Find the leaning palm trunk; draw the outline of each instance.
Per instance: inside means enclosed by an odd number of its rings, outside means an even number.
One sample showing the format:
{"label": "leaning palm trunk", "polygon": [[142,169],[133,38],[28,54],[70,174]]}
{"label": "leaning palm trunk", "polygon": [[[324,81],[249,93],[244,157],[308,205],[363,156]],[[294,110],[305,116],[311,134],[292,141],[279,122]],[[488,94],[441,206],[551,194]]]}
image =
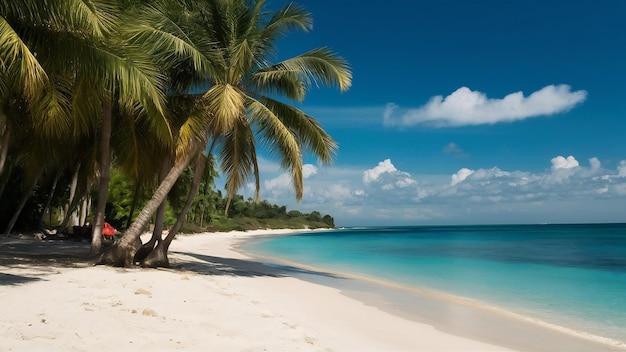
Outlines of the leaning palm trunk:
{"label": "leaning palm trunk", "polygon": [[195,151],[188,153],[180,160],[175,163],[150,199],[132,224],[124,233],[121,239],[114,244],[111,248],[100,255],[95,264],[130,267],[134,265],[134,256],[141,245],[140,236],[145,227],[147,226],[152,216],[163,201],[175,183],[188,165]]}
{"label": "leaning palm trunk", "polygon": [[[137,251],[134,256],[134,263],[142,262],[153,250],[158,241],[162,240],[163,225],[166,211],[167,199],[164,199],[157,210],[155,217],[155,224],[152,236],[150,240],[142,245]],[[163,161],[158,180],[160,184],[165,178],[171,166],[171,163],[169,159]],[[126,227],[130,227],[130,224]]]}
{"label": "leaning palm trunk", "polygon": [[166,208],[166,200],[164,200],[159,207],[156,212],[155,219],[155,224],[153,232],[150,240],[142,245],[136,252],[134,256],[134,263],[143,262],[146,257],[154,250],[156,244],[162,240],[163,225]]}
{"label": "leaning palm trunk", "polygon": [[194,169],[194,176],[191,189],[190,190],[185,204],[177,218],[176,222],[170,230],[164,240],[158,241],[157,246],[148,255],[141,264],[144,267],[169,267],[169,260],[167,254],[170,245],[178,231],[181,229],[195,197],[198,193],[200,185],[207,161],[203,154],[200,154],[197,158]]}

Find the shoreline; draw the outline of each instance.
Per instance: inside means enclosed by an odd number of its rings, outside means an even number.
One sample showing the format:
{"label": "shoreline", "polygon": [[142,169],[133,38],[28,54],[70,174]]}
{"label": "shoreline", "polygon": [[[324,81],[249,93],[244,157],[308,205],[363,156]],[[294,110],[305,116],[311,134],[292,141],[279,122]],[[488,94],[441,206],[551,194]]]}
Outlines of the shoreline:
{"label": "shoreline", "polygon": [[[387,292],[400,290],[406,292],[408,296],[414,296],[422,299],[426,298],[444,302],[449,304],[466,306],[477,311],[486,312],[500,317],[505,320],[511,320],[516,323],[529,324],[539,329],[545,329],[556,334],[566,335],[565,340],[569,338],[574,339],[568,350],[575,350],[578,343],[582,345],[592,344],[588,346],[581,346],[581,351],[586,351],[589,346],[609,350],[626,350],[626,345],[623,341],[586,332],[577,330],[518,313],[499,306],[492,305],[484,301],[469,298],[442,291],[422,287],[418,287],[387,280],[381,278],[348,272],[339,271],[296,262],[265,254],[257,254],[241,248],[246,242],[253,241],[259,237],[253,235],[239,241],[233,245],[233,249],[262,262],[275,265],[299,268],[311,271],[327,272],[346,279],[358,281],[369,284],[361,290],[372,290],[377,291],[381,288]],[[417,312],[406,313],[406,308],[391,302],[384,296],[376,297],[370,294],[363,294],[359,292],[351,292],[349,287],[344,287],[345,294],[405,318],[424,323],[471,338],[477,338],[466,331],[455,329],[444,324],[425,319]],[[489,343],[493,343],[493,336],[478,340]],[[326,280],[325,284],[336,288],[342,286]],[[271,237],[285,235],[281,232],[275,235],[266,234],[262,237]],[[524,346],[507,345],[508,347],[517,349]],[[562,339],[557,335],[556,339]]]}
{"label": "shoreline", "polygon": [[[466,310],[450,310],[451,306],[438,300],[425,301],[440,304],[420,312],[403,312],[401,308],[385,302],[390,292],[374,291],[371,283],[343,278],[323,270],[307,269],[300,267],[286,268],[265,263],[240,252],[237,247],[242,241],[261,236],[287,235],[311,230],[258,230],[247,232],[209,233],[178,236],[169,249],[173,269],[126,269],[98,266],[92,267],[51,264],[47,265],[15,264],[0,260],[0,299],[9,303],[0,308],[0,345],[9,351],[44,350],[49,351],[86,350],[103,345],[112,350],[129,351],[144,349],[175,350],[230,350],[375,351],[386,350],[409,351],[499,351],[556,350],[552,349],[530,349],[518,346],[510,339],[517,332],[499,319],[492,321],[502,338],[494,342],[474,332],[447,325],[436,319],[443,317],[462,323],[470,321],[475,317]],[[31,244],[33,251],[52,252],[65,243],[42,243],[38,241]],[[523,338],[530,339],[537,337],[533,329]],[[4,240],[0,240],[0,253],[7,250]],[[479,324],[474,324],[481,330],[491,329]],[[81,245],[66,243],[73,248]]]}

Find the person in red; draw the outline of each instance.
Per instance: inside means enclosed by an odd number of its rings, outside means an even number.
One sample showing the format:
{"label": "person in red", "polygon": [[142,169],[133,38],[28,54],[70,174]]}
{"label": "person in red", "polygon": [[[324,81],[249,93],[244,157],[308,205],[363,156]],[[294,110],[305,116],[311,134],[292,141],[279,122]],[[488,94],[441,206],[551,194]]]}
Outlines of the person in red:
{"label": "person in red", "polygon": [[116,232],[115,228],[108,223],[109,222],[104,222],[104,226],[102,230],[102,234],[104,238],[105,239],[109,240],[113,240],[115,232]]}

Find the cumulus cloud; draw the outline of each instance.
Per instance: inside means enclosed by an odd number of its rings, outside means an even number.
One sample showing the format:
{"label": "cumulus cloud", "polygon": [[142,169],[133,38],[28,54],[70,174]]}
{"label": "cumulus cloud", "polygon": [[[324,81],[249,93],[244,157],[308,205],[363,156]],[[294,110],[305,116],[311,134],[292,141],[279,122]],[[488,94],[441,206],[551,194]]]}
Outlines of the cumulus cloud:
{"label": "cumulus cloud", "polygon": [[390,159],[386,159],[385,161],[379,162],[377,166],[371,169],[365,170],[363,173],[363,183],[366,185],[371,185],[375,182],[383,191],[388,191],[400,188],[400,189],[409,187],[418,183],[413,179],[412,179],[410,174],[405,172],[399,171],[392,163]]}
{"label": "cumulus cloud", "polygon": [[433,97],[424,105],[416,109],[409,109],[396,118],[395,113],[400,107],[395,104],[387,104],[383,117],[384,124],[388,126],[407,127],[424,124],[440,127],[491,124],[521,120],[534,117],[551,115],[568,111],[586,99],[587,92],[583,90],[573,91],[569,85],[562,84],[547,86],[526,96],[521,92],[511,93],[500,99],[494,98],[488,98],[486,94],[466,87],[462,87],[446,97],[440,96]]}
{"label": "cumulus cloud", "polygon": [[504,170],[498,167],[486,168],[462,168],[450,174],[413,176],[395,166],[389,158],[379,162],[369,169],[357,168],[318,168],[311,165],[306,167],[305,193],[301,203],[297,203],[294,198],[289,173],[281,173],[263,182],[262,197],[276,204],[286,204],[289,208],[308,212],[316,210],[333,215],[338,223],[343,225],[380,224],[391,221],[444,223],[455,222],[524,222],[537,220],[552,222],[556,213],[562,214],[560,221],[585,221],[579,216],[594,214],[612,213],[610,220],[615,221],[618,210],[626,206],[626,160],[619,162],[612,167],[601,164],[599,159],[594,157],[582,164],[573,156],[558,155],[544,162],[550,166],[539,172],[515,170]]}
{"label": "cumulus cloud", "polygon": [[552,159],[551,158],[552,168],[553,170],[564,169],[569,169],[574,168],[579,166],[579,162],[572,156],[571,155],[566,158],[562,156],[558,156]]}
{"label": "cumulus cloud", "polygon": [[451,176],[451,185],[453,186],[459,183],[464,181],[466,178],[474,173],[474,170],[471,170],[466,168],[462,168],[456,173]]}
{"label": "cumulus cloud", "polygon": [[385,173],[392,173],[398,171],[392,163],[390,159],[386,159],[385,161],[379,162],[377,166],[371,169],[367,170],[363,172],[363,181],[365,184],[369,184],[379,179],[380,176]]}

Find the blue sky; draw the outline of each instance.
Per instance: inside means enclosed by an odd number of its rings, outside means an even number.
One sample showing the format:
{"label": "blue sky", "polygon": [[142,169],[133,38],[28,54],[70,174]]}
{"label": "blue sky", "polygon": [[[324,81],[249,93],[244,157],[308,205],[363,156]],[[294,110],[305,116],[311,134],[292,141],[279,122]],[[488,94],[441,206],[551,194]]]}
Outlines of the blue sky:
{"label": "blue sky", "polygon": [[[294,34],[279,43],[279,55],[286,58],[316,47],[328,46],[348,60],[353,68],[353,86],[346,94],[328,88],[312,90],[299,108],[318,119],[340,146],[333,166],[319,166],[315,159],[306,158],[304,198],[297,204],[289,182],[274,159],[261,155],[262,198],[307,212],[314,210],[333,215],[338,226],[382,225],[610,222],[626,222],[626,22],[626,1],[508,1],[504,0],[454,1],[418,1],[390,0],[380,3],[352,0],[303,0],[298,2],[314,15],[314,31]],[[273,0],[268,3],[274,8],[283,2]]]}

